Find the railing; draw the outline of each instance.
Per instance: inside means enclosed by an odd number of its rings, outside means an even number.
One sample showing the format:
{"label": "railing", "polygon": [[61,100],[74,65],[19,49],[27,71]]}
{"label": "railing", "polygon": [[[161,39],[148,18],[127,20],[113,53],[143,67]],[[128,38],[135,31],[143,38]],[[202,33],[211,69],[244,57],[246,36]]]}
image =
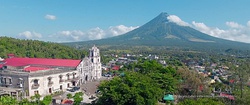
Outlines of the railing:
{"label": "railing", "polygon": [[48,86],[51,86],[53,83],[53,81],[49,81],[48,84]]}
{"label": "railing", "polygon": [[71,81],[77,81],[81,78],[79,77],[75,77],[71,79],[73,80]]}
{"label": "railing", "polygon": [[13,83],[5,82],[7,83],[3,83],[0,85],[5,86],[11,86],[12,84]]}
{"label": "railing", "polygon": [[67,82],[72,81],[77,81],[81,78],[77,77],[72,77],[74,78],[69,78],[65,81]]}
{"label": "railing", "polygon": [[38,89],[40,85],[38,84],[33,84],[32,87],[32,89]]}
{"label": "railing", "polygon": [[64,80],[62,79],[60,79],[59,82],[60,83],[64,82]]}

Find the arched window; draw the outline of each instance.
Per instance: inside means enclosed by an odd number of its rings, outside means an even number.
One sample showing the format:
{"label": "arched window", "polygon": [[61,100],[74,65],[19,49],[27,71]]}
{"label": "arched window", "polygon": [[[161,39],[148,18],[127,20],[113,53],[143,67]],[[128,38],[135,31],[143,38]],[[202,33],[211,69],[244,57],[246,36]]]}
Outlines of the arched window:
{"label": "arched window", "polygon": [[35,79],[34,82],[34,84],[38,84],[38,79]]}
{"label": "arched window", "polygon": [[52,77],[48,77],[48,80],[51,81]]}
{"label": "arched window", "polygon": [[76,73],[75,72],[71,73],[73,74],[73,78],[76,78]]}
{"label": "arched window", "polygon": [[66,74],[67,78],[68,81],[70,78],[70,74],[68,74],[70,73]]}

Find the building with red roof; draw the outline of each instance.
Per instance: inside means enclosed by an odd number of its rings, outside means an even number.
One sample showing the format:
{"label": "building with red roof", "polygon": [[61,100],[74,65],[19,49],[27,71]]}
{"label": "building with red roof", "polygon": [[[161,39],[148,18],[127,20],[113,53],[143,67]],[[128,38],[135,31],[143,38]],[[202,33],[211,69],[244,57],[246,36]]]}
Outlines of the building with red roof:
{"label": "building with red roof", "polygon": [[101,76],[101,66],[99,50],[95,45],[90,51],[90,55],[81,60],[65,59],[60,59],[38,58],[23,58],[17,57],[13,54],[8,54],[8,58],[0,61],[0,87],[9,90],[13,89],[8,93],[19,94],[23,91],[27,97],[36,95],[34,94],[39,94],[43,96],[56,92],[61,91],[65,91],[69,87],[78,86],[88,81],[99,79]]}
{"label": "building with red roof", "polygon": [[231,100],[235,100],[234,96],[226,93],[220,93],[220,96],[227,98]]}
{"label": "building with red roof", "polygon": [[116,65],[112,67],[112,70],[119,70],[120,68],[120,66]]}

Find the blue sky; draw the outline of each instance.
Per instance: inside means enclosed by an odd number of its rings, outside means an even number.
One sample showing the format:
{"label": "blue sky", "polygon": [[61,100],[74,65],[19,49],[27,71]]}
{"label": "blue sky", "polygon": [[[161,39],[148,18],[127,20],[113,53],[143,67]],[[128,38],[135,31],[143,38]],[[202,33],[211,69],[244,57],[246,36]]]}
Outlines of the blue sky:
{"label": "blue sky", "polygon": [[0,36],[7,36],[16,38],[40,40],[44,41],[61,42],[81,41],[98,39],[120,35],[141,26],[163,12],[167,12],[172,18],[175,23],[183,23],[198,30],[216,37],[237,41],[250,43],[250,0],[205,0],[201,1],[189,0],[42,0],[38,1],[30,0],[0,0]]}

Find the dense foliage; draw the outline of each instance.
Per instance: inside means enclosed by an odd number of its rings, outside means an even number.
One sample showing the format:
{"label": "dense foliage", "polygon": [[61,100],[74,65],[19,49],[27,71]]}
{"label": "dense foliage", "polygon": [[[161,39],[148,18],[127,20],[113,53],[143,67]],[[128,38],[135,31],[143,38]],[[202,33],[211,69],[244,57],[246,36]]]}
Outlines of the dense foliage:
{"label": "dense foliage", "polygon": [[74,94],[76,95],[73,96],[74,101],[73,105],[80,105],[82,100],[83,100],[83,93],[82,92],[78,92]]}
{"label": "dense foliage", "polygon": [[0,57],[6,58],[8,53],[9,54],[12,53],[19,57],[24,57],[39,58],[37,57],[46,58],[54,58],[73,59],[81,59],[86,53],[86,52],[79,50],[66,46],[61,45],[56,43],[46,42],[39,41],[35,40],[23,40],[6,37],[0,37]]}
{"label": "dense foliage", "polygon": [[179,77],[177,74],[175,69],[171,67],[164,67],[160,64],[155,61],[143,61],[136,64],[134,65],[136,69],[131,69],[129,65],[126,72],[120,74],[120,76],[116,77],[109,81],[102,82],[100,86],[99,87],[101,94],[98,101],[100,105],[153,105],[162,100],[164,94],[172,93],[176,92],[177,84],[178,84],[177,80]]}
{"label": "dense foliage", "polygon": [[192,99],[187,99],[183,101],[178,103],[178,105],[226,105],[224,103],[217,99],[205,98],[200,98],[196,100]]}
{"label": "dense foliage", "polygon": [[125,75],[121,77],[116,77],[110,81],[106,81],[102,83],[99,87],[99,88],[101,92],[101,96],[98,103],[101,105],[154,105],[157,101],[163,94],[161,93],[163,92],[152,79],[146,76],[139,73],[133,72],[125,72]]}
{"label": "dense foliage", "polygon": [[40,101],[41,96],[39,94],[35,94],[37,95],[31,97],[32,100],[30,101],[26,98],[23,99],[18,101],[15,97],[10,96],[6,95],[7,96],[1,96],[0,99],[0,105],[50,105],[52,102],[52,96],[50,95],[45,96],[42,101],[41,99]]}

